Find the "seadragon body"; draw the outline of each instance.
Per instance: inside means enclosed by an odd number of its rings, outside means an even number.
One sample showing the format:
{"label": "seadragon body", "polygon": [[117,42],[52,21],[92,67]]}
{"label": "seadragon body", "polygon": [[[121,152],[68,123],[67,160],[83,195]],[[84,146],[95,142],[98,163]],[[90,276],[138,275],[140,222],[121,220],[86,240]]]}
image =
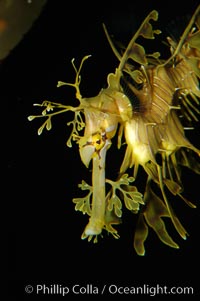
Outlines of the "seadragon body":
{"label": "seadragon body", "polygon": [[[195,157],[200,157],[200,151],[186,137],[185,132],[193,122],[198,122],[200,89],[199,90],[200,67],[200,7],[197,7],[187,27],[178,42],[168,36],[167,41],[172,55],[166,60],[161,60],[159,52],[146,54],[145,49],[138,42],[138,38],[153,39],[161,32],[153,29],[151,22],[158,20],[158,13],[154,10],[147,16],[125,49],[118,51],[111,39],[104,24],[104,30],[113,51],[120,63],[114,73],[110,73],[107,78],[107,88],[101,90],[97,96],[89,98],[82,97],[79,89],[81,77],[80,72],[84,62],[89,56],[83,58],[78,69],[72,61],[76,74],[75,83],[58,82],[58,87],[66,85],[76,88],[76,97],[81,103],[76,107],[45,101],[38,106],[44,107],[42,114],[37,116],[29,116],[29,120],[39,117],[46,118],[38,132],[40,135],[44,128],[51,129],[51,118],[55,115],[69,111],[74,112],[75,116],[74,120],[68,123],[73,129],[67,145],[71,147],[74,140],[79,146],[80,158],[87,168],[92,164],[92,180],[90,185],[83,181],[79,186],[82,190],[90,190],[85,197],[73,199],[75,209],[89,215],[89,221],[82,234],[82,238],[97,241],[97,237],[105,230],[118,239],[119,235],[114,226],[121,222],[123,206],[139,217],[134,237],[134,248],[139,255],[144,255],[145,251],[144,244],[150,227],[156,232],[161,241],[171,247],[178,248],[178,246],[167,232],[163,217],[170,218],[175,228],[182,238],[186,238],[187,232],[177,217],[168,198],[166,191],[182,199],[192,208],[196,206],[182,196],[183,186],[181,179],[181,167],[186,166],[200,174],[200,166],[197,159],[194,164]],[[112,140],[116,135],[118,139],[118,150],[125,142],[126,150],[116,181],[106,178],[106,153],[112,145]],[[146,174],[146,187],[142,194],[132,183],[136,180],[139,166],[142,166]],[[153,188],[152,181],[161,189],[158,196]],[[161,159],[158,163],[158,155]]]}

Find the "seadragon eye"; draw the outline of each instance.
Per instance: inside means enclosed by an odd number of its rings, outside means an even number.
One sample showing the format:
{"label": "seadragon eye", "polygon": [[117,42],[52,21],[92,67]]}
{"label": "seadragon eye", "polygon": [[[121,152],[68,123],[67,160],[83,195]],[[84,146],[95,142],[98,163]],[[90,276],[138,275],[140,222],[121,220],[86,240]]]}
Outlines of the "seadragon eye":
{"label": "seadragon eye", "polygon": [[[143,40],[156,39],[160,32],[158,29],[153,29],[151,22],[158,20],[158,12],[154,10],[147,16],[130,41],[127,47],[117,50],[104,24],[103,26],[106,36],[111,47],[119,62],[115,72],[108,75],[107,79],[108,83],[107,87],[101,90],[97,96],[86,98],[82,97],[80,89],[81,77],[81,71],[83,64],[90,56],[84,56],[78,68],[73,58],[72,63],[75,74],[75,83],[58,82],[58,87],[67,86],[73,87],[76,92],[75,96],[79,102],[79,106],[72,106],[46,101],[41,104],[35,104],[43,109],[41,115],[32,115],[28,117],[30,121],[38,117],[45,120],[38,130],[38,134],[42,133],[44,129],[50,130],[52,126],[52,118],[60,114],[70,111],[74,113],[74,119],[66,124],[72,127],[72,131],[66,145],[71,148],[74,142],[78,145],[80,158],[85,167],[92,166],[92,173],[91,182],[87,183],[83,180],[79,188],[85,192],[85,196],[74,198],[75,210],[87,215],[89,220],[83,231],[81,238],[97,242],[98,236],[102,236],[107,232],[112,234],[114,238],[119,238],[117,227],[123,220],[123,210],[129,210],[138,220],[134,236],[134,248],[138,255],[145,255],[145,244],[149,231],[153,230],[163,243],[173,248],[179,247],[168,232],[165,223],[165,218],[169,219],[178,233],[184,240],[188,236],[187,231],[178,219],[169,195],[182,199],[191,208],[197,207],[183,196],[184,185],[181,176],[182,166],[186,167],[200,175],[200,150],[189,141],[186,134],[187,128],[192,129],[192,124],[198,124],[200,112],[199,107],[200,91],[199,87],[200,69],[199,63],[200,57],[200,6],[198,6],[186,28],[177,42],[170,37],[166,37],[172,54],[166,59],[160,59],[160,52],[147,53],[142,45]],[[107,153],[111,147],[115,148],[114,137],[118,139],[116,153],[121,146],[126,144],[124,156],[115,179],[107,179],[107,173],[108,164]],[[146,176],[145,180],[145,188],[140,187],[137,182],[138,169],[143,169]]]}

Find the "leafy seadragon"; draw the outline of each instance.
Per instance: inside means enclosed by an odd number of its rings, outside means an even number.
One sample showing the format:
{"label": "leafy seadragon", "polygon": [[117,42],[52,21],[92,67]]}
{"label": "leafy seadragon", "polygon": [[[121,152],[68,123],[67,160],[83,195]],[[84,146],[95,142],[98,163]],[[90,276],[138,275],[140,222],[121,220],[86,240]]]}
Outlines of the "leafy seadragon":
{"label": "leafy seadragon", "polygon": [[[179,248],[167,232],[163,217],[170,218],[175,228],[182,238],[186,239],[187,233],[177,217],[167,197],[166,190],[185,201],[191,208],[196,206],[182,196],[183,186],[181,179],[181,166],[185,166],[200,174],[200,165],[195,158],[200,156],[200,151],[186,138],[185,131],[190,128],[193,121],[197,123],[200,112],[198,108],[200,93],[199,85],[200,71],[200,6],[198,6],[189,23],[178,42],[168,36],[167,41],[172,55],[166,60],[160,59],[160,53],[156,52],[149,54],[139,42],[143,39],[154,39],[161,31],[153,29],[151,21],[158,21],[158,12],[153,10],[145,19],[134,35],[126,48],[117,49],[109,35],[105,25],[103,25],[105,33],[112,49],[120,63],[114,73],[110,73],[107,78],[107,88],[101,90],[97,96],[89,98],[82,97],[80,90],[81,75],[80,75],[83,64],[90,56],[85,56],[77,69],[73,58],[72,63],[76,75],[74,83],[67,83],[59,81],[57,86],[73,86],[76,91],[76,99],[80,101],[77,107],[47,101],[35,105],[43,107],[42,115],[28,116],[29,121],[35,118],[45,118],[44,122],[38,131],[39,136],[44,128],[51,130],[51,120],[53,116],[70,111],[74,112],[74,120],[67,124],[72,126],[72,132],[66,144],[71,147],[74,140],[79,146],[80,157],[87,169],[92,162],[92,184],[90,185],[84,181],[78,186],[83,190],[89,190],[85,197],[73,199],[75,209],[89,216],[89,221],[82,234],[82,239],[97,241],[97,237],[105,230],[112,234],[116,239],[120,236],[114,227],[121,222],[123,206],[138,216],[138,220],[134,238],[134,247],[138,255],[145,255],[144,243],[148,235],[149,227],[154,230],[162,242],[173,248]],[[112,145],[112,140],[117,134],[118,150],[124,142],[127,148],[116,180],[107,179],[105,171],[107,152]],[[142,166],[147,175],[146,180],[146,187],[144,193],[139,192],[133,182],[137,179],[138,166]],[[160,194],[156,195],[153,183],[160,189]],[[161,162],[157,161],[159,155]]]}

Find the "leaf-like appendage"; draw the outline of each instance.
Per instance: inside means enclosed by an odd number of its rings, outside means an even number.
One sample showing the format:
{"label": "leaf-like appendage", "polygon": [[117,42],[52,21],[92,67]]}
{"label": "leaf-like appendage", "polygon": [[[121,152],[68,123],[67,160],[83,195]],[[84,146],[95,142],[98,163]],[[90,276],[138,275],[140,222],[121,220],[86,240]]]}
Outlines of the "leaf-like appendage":
{"label": "leaf-like appendage", "polygon": [[134,181],[134,177],[129,177],[128,174],[123,174],[119,179],[118,181],[114,182],[110,180],[107,179],[106,182],[110,184],[112,188],[111,196],[108,201],[108,210],[113,210],[113,207],[115,212],[118,217],[121,217],[122,214],[121,209],[121,202],[118,196],[117,195],[117,191],[119,192],[120,196],[124,201],[126,208],[134,212],[137,212],[140,204],[144,204],[143,199],[143,197],[141,193],[137,191],[137,188],[129,184]]}
{"label": "leaf-like appendage", "polygon": [[147,61],[145,52],[144,48],[140,45],[136,43],[135,43],[132,48],[130,53],[129,51],[129,58],[142,65],[147,65],[148,62]]}
{"label": "leaf-like appendage", "polygon": [[75,209],[76,211],[80,211],[84,214],[87,213],[90,217],[91,213],[91,206],[90,201],[91,197],[91,193],[89,191],[88,195],[82,198],[75,198],[71,201],[77,205],[75,205]]}
{"label": "leaf-like appendage", "polygon": [[122,206],[121,202],[118,196],[114,194],[113,194],[111,198],[108,201],[108,205],[107,209],[110,211],[114,210],[114,214],[115,213],[117,217],[121,217],[122,215],[122,209],[121,211]]}
{"label": "leaf-like appendage", "polygon": [[78,187],[82,190],[89,190],[89,192],[85,197],[79,198],[75,198],[71,201],[77,205],[75,205],[75,209],[76,211],[80,211],[84,214],[87,213],[90,217],[91,213],[91,199],[93,191],[92,187],[83,180],[82,180],[81,184],[78,185]]}

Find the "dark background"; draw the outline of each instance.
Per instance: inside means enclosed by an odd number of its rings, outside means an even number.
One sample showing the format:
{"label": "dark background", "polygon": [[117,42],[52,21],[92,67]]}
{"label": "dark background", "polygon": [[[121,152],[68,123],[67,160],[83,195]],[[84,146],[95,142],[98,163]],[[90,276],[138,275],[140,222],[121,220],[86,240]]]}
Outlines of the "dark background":
{"label": "dark background", "polygon": [[[174,5],[174,1],[121,1],[99,1],[83,2],[57,0],[59,1],[48,1],[41,14],[30,30],[0,66],[1,102],[8,104],[8,112],[3,127],[8,128],[7,140],[8,174],[6,230],[8,230],[8,267],[12,288],[9,292],[14,295],[14,283],[22,297],[25,284],[58,283],[60,284],[109,283],[128,286],[148,284],[183,285],[193,286],[198,294],[199,258],[199,208],[191,209],[179,199],[175,200],[177,207],[177,214],[190,235],[186,241],[182,240],[171,225],[167,223],[170,234],[181,247],[178,251],[163,245],[151,230],[146,243],[146,254],[143,258],[135,254],[132,244],[136,218],[124,210],[123,224],[118,227],[121,238],[117,240],[105,234],[98,244],[89,243],[80,239],[88,218],[75,210],[71,199],[80,195],[77,185],[83,179],[87,181],[91,172],[85,168],[80,160],[77,145],[70,149],[65,144],[71,130],[65,125],[73,117],[66,115],[53,119],[53,129],[49,132],[44,132],[41,136],[37,136],[37,129],[41,124],[41,120],[29,122],[26,117],[36,112],[33,103],[41,103],[44,99],[71,104],[74,100],[74,89],[69,87],[56,88],[57,80],[74,81],[74,74],[70,61],[74,56],[78,63],[84,55],[91,54],[92,56],[83,67],[81,91],[83,96],[95,96],[101,88],[106,86],[106,75],[114,71],[118,63],[108,44],[102,28],[102,21],[106,24],[109,30],[120,41],[128,42],[128,40],[149,12],[153,9],[159,10],[159,20],[154,26],[163,29],[163,38],[167,29],[175,26],[169,26],[170,22],[177,22],[177,31],[181,24],[182,16],[190,15],[195,9],[199,1],[182,1],[181,7]],[[199,197],[198,176],[184,169],[185,195],[198,205]],[[114,151],[109,161],[110,169],[114,168],[118,153]],[[198,146],[196,131],[189,137]],[[157,50],[163,47],[156,41]]]}

